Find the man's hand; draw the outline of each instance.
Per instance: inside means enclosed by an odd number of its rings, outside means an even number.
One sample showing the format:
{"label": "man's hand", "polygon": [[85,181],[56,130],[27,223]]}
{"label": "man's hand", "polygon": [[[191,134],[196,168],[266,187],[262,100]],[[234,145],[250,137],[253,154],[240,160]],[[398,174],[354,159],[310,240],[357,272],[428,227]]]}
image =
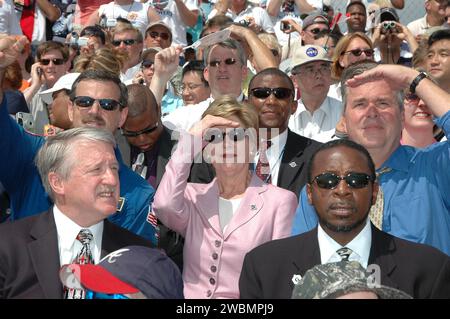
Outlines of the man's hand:
{"label": "man's hand", "polygon": [[16,41],[16,36],[9,36],[2,34],[0,36],[0,71],[3,71],[6,67],[10,65],[15,61],[16,61],[20,53],[28,42],[27,38],[24,36],[19,37]]}
{"label": "man's hand", "polygon": [[170,79],[176,71],[179,64],[179,57],[182,52],[182,46],[171,46],[171,47],[164,49],[156,54],[154,63],[155,74],[159,78]]}

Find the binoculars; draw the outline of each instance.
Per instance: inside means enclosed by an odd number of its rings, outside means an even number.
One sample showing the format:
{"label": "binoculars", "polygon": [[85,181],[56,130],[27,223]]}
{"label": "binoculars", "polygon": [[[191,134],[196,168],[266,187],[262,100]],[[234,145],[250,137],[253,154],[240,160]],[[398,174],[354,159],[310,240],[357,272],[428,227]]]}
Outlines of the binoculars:
{"label": "binoculars", "polygon": [[396,25],[394,21],[385,21],[383,22],[382,23],[382,28],[387,31],[388,30],[394,30],[396,29]]}

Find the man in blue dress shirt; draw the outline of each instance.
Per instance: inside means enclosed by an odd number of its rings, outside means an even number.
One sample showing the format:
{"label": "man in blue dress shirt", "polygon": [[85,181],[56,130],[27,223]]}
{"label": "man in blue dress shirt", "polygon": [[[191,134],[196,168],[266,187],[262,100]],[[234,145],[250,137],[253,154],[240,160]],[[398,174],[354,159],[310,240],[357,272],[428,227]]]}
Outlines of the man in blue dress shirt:
{"label": "man in blue dress shirt", "polygon": [[[378,180],[385,198],[380,203],[382,209],[381,224],[382,230],[398,237],[412,241],[432,245],[450,256],[450,141],[436,143],[424,149],[416,149],[412,147],[400,145],[401,133],[404,121],[402,92],[408,88],[411,94],[415,94],[425,101],[434,115],[436,124],[444,130],[448,138],[450,130],[450,95],[438,87],[424,74],[409,68],[396,65],[377,65],[371,62],[366,62],[352,66],[344,72],[342,79],[342,95],[345,108],[343,116],[347,133],[350,139],[364,146],[373,158],[377,169]],[[293,225],[293,234],[303,233],[317,226],[317,217],[313,207],[308,203],[305,189],[301,189],[300,202]]]}

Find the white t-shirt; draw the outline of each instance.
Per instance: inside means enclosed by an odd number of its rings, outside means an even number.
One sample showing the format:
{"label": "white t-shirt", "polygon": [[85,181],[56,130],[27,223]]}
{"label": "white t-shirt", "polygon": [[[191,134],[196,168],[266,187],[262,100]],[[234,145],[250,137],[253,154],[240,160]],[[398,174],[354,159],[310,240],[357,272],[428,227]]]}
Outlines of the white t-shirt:
{"label": "white t-shirt", "polygon": [[0,7],[0,33],[4,33],[10,35],[22,35],[22,31],[21,29],[19,20],[11,0],[2,0]]}
{"label": "white t-shirt", "polygon": [[[171,28],[172,36],[172,45],[180,45],[185,46],[187,45],[186,34],[186,30],[188,27],[182,20],[175,1],[171,0],[151,0],[147,2],[148,5],[153,7],[157,11],[160,16],[161,20]],[[199,10],[199,8],[196,0],[183,0],[184,3],[189,10]]]}
{"label": "white t-shirt", "polygon": [[134,1],[130,4],[124,5],[119,5],[112,2],[100,6],[98,10],[99,18],[104,14],[107,19],[116,19],[120,17],[129,20],[135,28],[139,29],[144,36],[145,31],[149,23],[147,12],[149,7],[139,2]]}

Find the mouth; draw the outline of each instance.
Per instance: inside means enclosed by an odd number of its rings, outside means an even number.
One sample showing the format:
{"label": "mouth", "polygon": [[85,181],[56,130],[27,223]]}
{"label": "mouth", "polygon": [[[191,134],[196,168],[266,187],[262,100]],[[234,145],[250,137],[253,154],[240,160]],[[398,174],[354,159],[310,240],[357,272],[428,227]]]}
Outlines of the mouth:
{"label": "mouth", "polygon": [[93,121],[88,121],[84,122],[85,126],[94,127],[101,127],[101,128],[105,126],[104,122],[99,121],[95,121],[95,120]]}
{"label": "mouth", "polygon": [[332,205],[328,208],[328,212],[336,216],[343,217],[347,217],[355,213],[356,210],[354,206],[350,205]]}
{"label": "mouth", "polygon": [[152,146],[152,144],[142,144],[144,145],[140,145],[136,146],[142,151],[145,151],[151,148]]}
{"label": "mouth", "polygon": [[427,112],[426,112],[418,111],[420,112],[416,112],[412,115],[415,117],[420,118],[427,118],[431,117],[431,114]]}

